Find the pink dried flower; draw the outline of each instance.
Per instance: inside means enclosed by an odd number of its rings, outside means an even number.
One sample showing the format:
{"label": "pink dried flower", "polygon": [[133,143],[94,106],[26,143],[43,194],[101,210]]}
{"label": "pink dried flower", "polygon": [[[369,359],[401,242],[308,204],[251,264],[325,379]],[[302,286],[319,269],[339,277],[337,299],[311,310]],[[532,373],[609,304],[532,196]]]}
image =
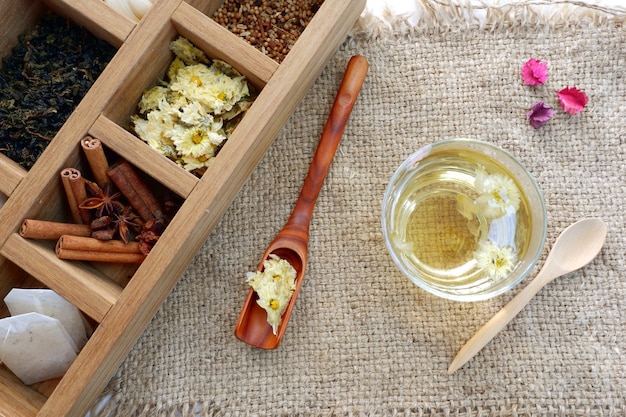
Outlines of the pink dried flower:
{"label": "pink dried flower", "polygon": [[565,112],[571,115],[574,115],[582,111],[588,102],[588,98],[587,94],[583,91],[574,86],[575,87],[567,87],[559,91],[555,91],[558,97],[559,103]]}
{"label": "pink dried flower", "polygon": [[532,106],[531,110],[527,112],[527,116],[532,127],[538,129],[546,124],[550,119],[556,112],[555,110],[548,106],[541,100]]}
{"label": "pink dried flower", "polygon": [[531,58],[524,65],[522,69],[522,77],[525,84],[533,86],[544,84],[548,77],[548,66],[547,62],[543,62],[539,60]]}

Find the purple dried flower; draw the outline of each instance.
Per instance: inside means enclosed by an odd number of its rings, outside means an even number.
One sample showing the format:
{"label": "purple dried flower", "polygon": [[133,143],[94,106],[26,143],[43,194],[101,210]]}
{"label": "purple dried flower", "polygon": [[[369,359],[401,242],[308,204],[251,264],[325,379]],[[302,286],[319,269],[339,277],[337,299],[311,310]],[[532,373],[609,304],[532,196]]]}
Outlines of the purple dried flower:
{"label": "purple dried flower", "polygon": [[535,104],[532,107],[527,113],[527,116],[532,127],[538,129],[546,124],[550,119],[556,112],[555,110],[548,106],[542,101],[540,101]]}

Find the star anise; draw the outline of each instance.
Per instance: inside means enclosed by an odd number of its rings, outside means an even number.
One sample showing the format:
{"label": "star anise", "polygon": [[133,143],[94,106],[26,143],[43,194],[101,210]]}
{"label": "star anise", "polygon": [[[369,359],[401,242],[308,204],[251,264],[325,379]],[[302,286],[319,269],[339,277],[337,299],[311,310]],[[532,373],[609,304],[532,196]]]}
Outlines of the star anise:
{"label": "star anise", "polygon": [[143,223],[140,217],[133,211],[131,206],[126,206],[122,212],[114,214],[112,220],[114,227],[121,239],[126,245],[131,240],[132,236],[131,231],[137,233],[141,230]]}
{"label": "star anise", "polygon": [[142,219],[133,211],[131,206],[126,206],[121,212],[110,215],[105,215],[92,220],[91,225],[92,232],[91,236],[100,240],[112,240],[117,234],[125,244],[132,240],[133,234],[137,234],[141,231],[143,224]]}
{"label": "star anise", "polygon": [[113,187],[111,183],[106,183],[102,190],[95,182],[87,181],[86,186],[88,193],[93,196],[84,200],[78,207],[82,209],[96,209],[96,217],[101,217],[104,215],[111,215],[117,212],[124,210],[124,205],[118,200],[121,196],[121,192],[113,192]]}

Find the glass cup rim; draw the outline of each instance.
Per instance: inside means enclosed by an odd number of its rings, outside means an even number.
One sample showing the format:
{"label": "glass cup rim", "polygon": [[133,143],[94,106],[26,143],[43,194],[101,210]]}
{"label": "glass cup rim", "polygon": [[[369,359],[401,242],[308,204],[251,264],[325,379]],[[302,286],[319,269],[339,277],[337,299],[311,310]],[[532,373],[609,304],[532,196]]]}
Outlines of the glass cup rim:
{"label": "glass cup rim", "polygon": [[[381,221],[383,236],[386,248],[394,263],[409,280],[422,289],[436,296],[446,299],[457,301],[481,301],[495,297],[513,288],[528,276],[537,263],[543,251],[547,233],[547,211],[543,194],[535,178],[521,162],[509,151],[493,143],[473,138],[460,137],[460,138],[445,139],[424,145],[404,159],[392,175],[385,189],[382,202]],[[471,148],[472,146],[485,148],[509,159],[509,164],[497,160],[509,168],[511,163],[515,165],[530,184],[531,191],[539,202],[539,207],[533,207],[533,222],[539,221],[538,227],[533,227],[533,233],[531,240],[535,241],[534,250],[526,254],[523,264],[518,266],[507,278],[501,281],[494,287],[475,293],[460,295],[443,291],[429,285],[417,277],[412,276],[403,264],[391,243],[390,231],[387,218],[392,208],[390,204],[392,197],[397,190],[396,183],[401,176],[405,174],[431,153],[433,149],[462,144],[463,149],[470,149],[484,154],[484,150]],[[508,279],[515,274],[515,280]],[[493,159],[493,155],[487,154],[488,157]],[[525,187],[525,194],[529,191]],[[515,176],[519,177],[517,171]],[[538,235],[534,232],[538,230]]]}

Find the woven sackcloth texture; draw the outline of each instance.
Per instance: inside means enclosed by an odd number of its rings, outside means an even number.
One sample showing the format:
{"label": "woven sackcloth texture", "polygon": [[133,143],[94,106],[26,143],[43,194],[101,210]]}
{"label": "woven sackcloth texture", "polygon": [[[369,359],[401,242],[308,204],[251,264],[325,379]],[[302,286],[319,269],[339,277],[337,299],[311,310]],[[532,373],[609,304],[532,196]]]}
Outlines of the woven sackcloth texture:
{"label": "woven sackcloth texture", "polygon": [[[463,24],[450,20],[409,30],[356,33],[341,46],[262,160],[107,387],[108,402],[97,414],[109,416],[357,416],[361,415],[496,416],[626,416],[626,44],[623,19],[593,18],[559,25],[524,19],[521,14],[511,14],[499,21]],[[402,277],[385,250],[380,224],[381,199],[389,177],[404,158],[425,144],[452,137],[473,137],[498,144],[520,159],[537,180],[545,196],[548,216],[547,245],[537,267],[542,266],[549,248],[563,228],[583,217],[601,217],[608,224],[608,237],[600,255],[585,268],[552,282],[483,350],[456,373],[448,376],[447,367],[460,347],[528,282],[530,277],[508,293],[480,303],[451,302],[428,294]],[[255,268],[266,246],[286,221],[298,194],[348,59],[357,53],[368,57],[370,70],[321,193],[312,220],[308,271],[284,340],[276,351],[257,350],[235,339],[233,329],[248,289],[244,275]],[[582,113],[572,116],[562,112],[554,92],[572,84],[587,92],[590,101]],[[541,87],[524,86],[519,70],[530,57],[549,62],[549,80]],[[559,111],[542,129],[530,127],[525,112],[540,99]]]}

